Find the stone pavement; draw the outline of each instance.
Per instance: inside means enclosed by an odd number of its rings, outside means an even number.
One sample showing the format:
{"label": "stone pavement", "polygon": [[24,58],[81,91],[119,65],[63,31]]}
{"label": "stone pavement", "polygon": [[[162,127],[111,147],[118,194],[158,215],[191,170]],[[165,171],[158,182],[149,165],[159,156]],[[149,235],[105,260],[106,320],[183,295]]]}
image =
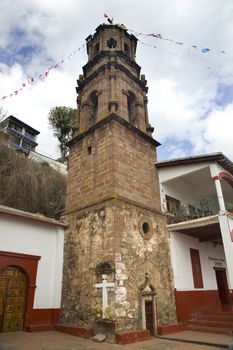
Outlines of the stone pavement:
{"label": "stone pavement", "polygon": [[[24,332],[10,333],[0,333],[0,350],[171,350],[218,350],[221,348],[211,346],[170,340],[165,338],[152,338],[151,340],[127,345],[121,345],[105,343],[97,343],[89,339],[84,339],[58,332],[54,331],[47,332],[29,333]],[[197,336],[198,339],[198,332],[196,332]]]}

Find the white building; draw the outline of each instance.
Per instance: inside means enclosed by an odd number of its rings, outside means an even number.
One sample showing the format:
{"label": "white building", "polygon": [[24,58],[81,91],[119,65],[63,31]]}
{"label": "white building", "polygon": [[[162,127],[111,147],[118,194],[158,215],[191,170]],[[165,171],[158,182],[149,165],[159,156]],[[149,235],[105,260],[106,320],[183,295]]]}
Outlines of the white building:
{"label": "white building", "polygon": [[25,330],[30,331],[47,330],[52,329],[53,325],[58,323],[60,310],[62,276],[64,231],[65,225],[55,220],[47,218],[39,214],[33,214],[0,205],[0,332]]}
{"label": "white building", "polygon": [[[221,305],[231,305],[233,301],[233,180],[233,163],[221,153],[163,161],[156,163],[159,173],[162,208],[167,214],[168,220],[168,228],[170,235],[170,244],[174,278],[178,320],[185,322],[192,318],[189,327],[193,329],[201,329],[211,331],[216,324],[204,322],[202,317],[193,318],[193,314],[203,313],[207,312],[212,315],[218,309],[222,309]],[[224,332],[218,324],[219,330],[216,332]],[[233,329],[233,321],[229,328]],[[225,329],[227,330],[228,325],[224,325]]]}

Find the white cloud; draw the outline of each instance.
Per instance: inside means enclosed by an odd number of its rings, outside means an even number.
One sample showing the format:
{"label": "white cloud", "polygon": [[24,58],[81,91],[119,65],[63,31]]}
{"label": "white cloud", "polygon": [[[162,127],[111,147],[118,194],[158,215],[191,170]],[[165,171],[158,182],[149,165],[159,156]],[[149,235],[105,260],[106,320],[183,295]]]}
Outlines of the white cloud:
{"label": "white cloud", "polygon": [[[232,17],[233,13],[233,0],[186,0],[149,0],[142,2],[138,0],[106,0],[98,1],[70,0],[59,2],[52,0],[2,0],[0,4],[1,19],[0,26],[1,35],[0,42],[0,97],[15,91],[31,76],[36,76],[48,68],[52,63],[56,64],[74,50],[84,43],[85,39],[100,23],[104,22],[103,13],[114,16],[116,22],[124,23],[130,28],[147,33],[156,32],[189,45],[177,46],[171,43],[142,37],[143,41],[154,44],[165,52],[138,43],[137,60],[148,80],[149,90],[149,114],[151,123],[155,128],[155,138],[162,142],[168,156],[180,155],[195,152],[199,153],[221,151],[233,159],[233,148],[229,133],[232,128],[232,119],[230,115],[233,103],[229,100],[223,109],[219,107],[219,86],[225,84],[225,89],[233,85],[233,45],[232,41],[233,27]],[[87,60],[85,49],[68,60],[57,70],[53,70],[45,80],[38,80],[33,86],[27,86],[19,95],[4,100],[2,105],[8,112],[17,116],[41,131],[38,148],[49,154],[57,154],[56,142],[48,128],[47,118],[50,108],[61,105],[75,107],[76,96],[75,92],[76,80]],[[25,62],[17,50],[27,45],[35,45],[39,49]],[[205,55],[190,49],[191,44],[227,51],[226,55],[212,52]],[[192,147],[188,151],[183,145],[188,142]],[[23,35],[17,38],[17,30],[23,31]]]}

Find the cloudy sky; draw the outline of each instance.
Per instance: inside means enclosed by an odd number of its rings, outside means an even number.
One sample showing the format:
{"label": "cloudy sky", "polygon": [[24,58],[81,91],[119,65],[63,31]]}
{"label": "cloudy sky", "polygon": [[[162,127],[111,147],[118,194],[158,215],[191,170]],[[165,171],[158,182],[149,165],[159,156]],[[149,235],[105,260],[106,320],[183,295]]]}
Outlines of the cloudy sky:
{"label": "cloudy sky", "polygon": [[[57,106],[69,106],[75,108],[76,94],[75,89],[77,76],[82,73],[82,67],[87,61],[86,51],[83,45],[87,36],[95,31],[96,26],[104,22],[104,12],[114,18],[115,23],[123,23],[126,27],[142,33],[160,33],[163,39],[168,38],[184,44],[182,45],[169,41],[140,35],[137,53],[137,61],[147,78],[149,89],[149,114],[151,123],[155,129],[154,138],[163,144],[158,149],[159,160],[220,151],[233,160],[233,0],[227,0],[104,0],[55,0],[0,0],[0,107],[40,131],[38,151],[53,157],[58,156],[58,148],[56,140],[49,129],[47,118],[50,108]],[[38,76],[59,63],[63,58],[65,62],[49,72],[48,76]],[[206,48],[212,49],[204,54],[201,50]],[[33,84],[27,84],[30,78],[34,79]]]}

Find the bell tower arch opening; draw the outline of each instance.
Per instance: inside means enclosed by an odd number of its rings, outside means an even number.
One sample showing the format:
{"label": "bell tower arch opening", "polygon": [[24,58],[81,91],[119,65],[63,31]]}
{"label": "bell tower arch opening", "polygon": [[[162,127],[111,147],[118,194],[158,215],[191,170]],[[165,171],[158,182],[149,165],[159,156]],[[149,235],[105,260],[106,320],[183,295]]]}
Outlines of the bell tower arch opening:
{"label": "bell tower arch opening", "polygon": [[98,94],[96,90],[92,92],[89,97],[90,105],[90,121],[93,126],[95,124],[97,120],[98,106]]}
{"label": "bell tower arch opening", "polygon": [[137,122],[136,109],[136,97],[134,93],[130,91],[129,91],[127,95],[127,104],[128,110],[129,122],[134,125],[136,126]]}

